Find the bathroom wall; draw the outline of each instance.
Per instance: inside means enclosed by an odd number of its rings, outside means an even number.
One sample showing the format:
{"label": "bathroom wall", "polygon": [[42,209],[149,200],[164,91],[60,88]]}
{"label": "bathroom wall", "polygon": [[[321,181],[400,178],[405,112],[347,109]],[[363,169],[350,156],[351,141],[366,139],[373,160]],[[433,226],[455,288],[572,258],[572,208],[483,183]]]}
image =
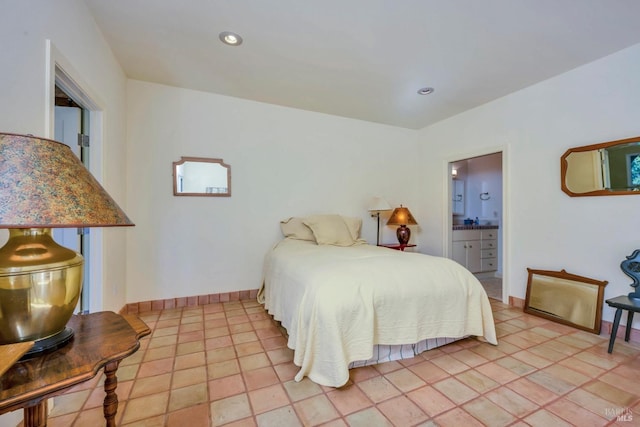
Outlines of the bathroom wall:
{"label": "bathroom wall", "polygon": [[472,218],[479,218],[480,224],[495,225],[499,225],[500,223],[502,208],[502,164],[500,152],[495,154],[478,157],[467,160],[467,171],[466,194],[468,216]]}
{"label": "bathroom wall", "polygon": [[465,198],[465,208],[464,215],[453,215],[453,224],[462,224],[465,218],[475,219],[477,217],[482,225],[500,225],[502,213],[502,156],[500,152],[488,155],[482,156],[457,161],[452,163],[452,169],[456,170],[457,174],[455,178],[464,182]]}

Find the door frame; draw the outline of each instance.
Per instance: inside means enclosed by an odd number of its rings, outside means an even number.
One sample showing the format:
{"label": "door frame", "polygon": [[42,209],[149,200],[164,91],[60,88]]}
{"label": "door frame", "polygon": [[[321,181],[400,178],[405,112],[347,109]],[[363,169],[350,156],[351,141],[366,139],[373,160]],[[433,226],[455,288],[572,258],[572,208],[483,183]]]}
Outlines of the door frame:
{"label": "door frame", "polygon": [[443,206],[447,207],[443,210],[444,214],[443,221],[443,253],[445,258],[452,258],[452,235],[453,219],[451,202],[449,201],[452,190],[451,169],[451,164],[460,161],[476,157],[484,156],[497,153],[501,153],[502,161],[502,210],[500,226],[502,232],[499,243],[502,249],[502,257],[501,261],[502,269],[502,302],[508,305],[510,293],[509,278],[510,265],[509,252],[509,225],[510,199],[508,198],[509,190],[509,149],[508,145],[503,145],[499,146],[487,147],[473,151],[458,153],[446,157],[442,165],[444,179]]}
{"label": "door frame", "polygon": [[[89,170],[98,181],[102,183],[103,131],[103,103],[100,99],[83,80],[80,75],[48,38],[46,42],[45,99],[45,118],[44,137],[54,139],[55,88],[56,84],[75,101],[88,111],[90,124],[89,129],[89,135],[91,143],[91,150],[89,150]],[[91,236],[89,246],[89,256],[84,260],[89,266],[89,305],[87,309],[91,312],[102,310],[103,304],[103,235],[101,227],[91,228]]]}

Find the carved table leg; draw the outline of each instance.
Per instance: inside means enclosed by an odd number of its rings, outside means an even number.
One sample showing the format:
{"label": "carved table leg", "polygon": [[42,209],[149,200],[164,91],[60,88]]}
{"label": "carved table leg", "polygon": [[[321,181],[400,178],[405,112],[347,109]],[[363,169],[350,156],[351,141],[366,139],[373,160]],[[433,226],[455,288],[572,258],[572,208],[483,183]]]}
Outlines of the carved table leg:
{"label": "carved table leg", "polygon": [[120,361],[114,361],[105,365],[104,370],[106,377],[104,384],[104,387],[106,395],[103,403],[104,415],[107,427],[115,427],[115,418],[118,406],[118,399],[115,390],[117,386],[117,381],[116,372]]}
{"label": "carved table leg", "polygon": [[45,399],[39,403],[33,406],[28,407],[24,408],[24,421],[23,423],[25,427],[45,427],[47,424],[47,400]]}

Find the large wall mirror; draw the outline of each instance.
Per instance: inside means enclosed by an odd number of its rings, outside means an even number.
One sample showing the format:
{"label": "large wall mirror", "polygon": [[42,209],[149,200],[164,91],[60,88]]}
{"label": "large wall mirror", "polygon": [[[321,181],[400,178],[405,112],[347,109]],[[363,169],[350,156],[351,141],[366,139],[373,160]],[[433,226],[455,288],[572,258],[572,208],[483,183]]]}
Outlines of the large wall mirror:
{"label": "large wall mirror", "polygon": [[173,187],[175,196],[195,196],[218,197],[227,197],[231,196],[231,170],[230,165],[225,164],[222,159],[191,157],[181,157],[181,161],[173,162]]}
{"label": "large wall mirror", "polygon": [[592,196],[640,194],[640,136],[626,139],[568,149],[561,159],[561,189],[570,196]]}

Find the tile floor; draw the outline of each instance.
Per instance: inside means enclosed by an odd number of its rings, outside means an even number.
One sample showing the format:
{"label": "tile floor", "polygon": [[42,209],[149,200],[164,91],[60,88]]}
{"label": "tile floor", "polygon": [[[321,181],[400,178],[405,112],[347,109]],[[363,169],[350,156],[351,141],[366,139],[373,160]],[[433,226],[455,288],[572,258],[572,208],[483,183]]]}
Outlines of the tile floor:
{"label": "tile floor", "polygon": [[502,301],[502,279],[498,277],[478,277],[479,280],[486,292],[489,298],[498,299],[496,300]]}
{"label": "tile floor", "polygon": [[[607,339],[529,315],[491,299],[500,345],[494,346],[472,339],[466,339],[401,362],[391,362],[352,370],[350,383],[341,389],[322,387],[306,379],[299,383],[292,381],[296,368],[281,332],[257,302],[248,300],[144,313],[141,317],[153,330],[136,354],[124,360],[118,371],[119,384],[117,390],[120,401],[117,423],[123,426],[316,426],[527,426],[570,426],[640,425],[640,347],[617,341],[612,355],[607,354]],[[96,378],[58,397],[49,419],[49,426],[103,426],[101,378]]]}

